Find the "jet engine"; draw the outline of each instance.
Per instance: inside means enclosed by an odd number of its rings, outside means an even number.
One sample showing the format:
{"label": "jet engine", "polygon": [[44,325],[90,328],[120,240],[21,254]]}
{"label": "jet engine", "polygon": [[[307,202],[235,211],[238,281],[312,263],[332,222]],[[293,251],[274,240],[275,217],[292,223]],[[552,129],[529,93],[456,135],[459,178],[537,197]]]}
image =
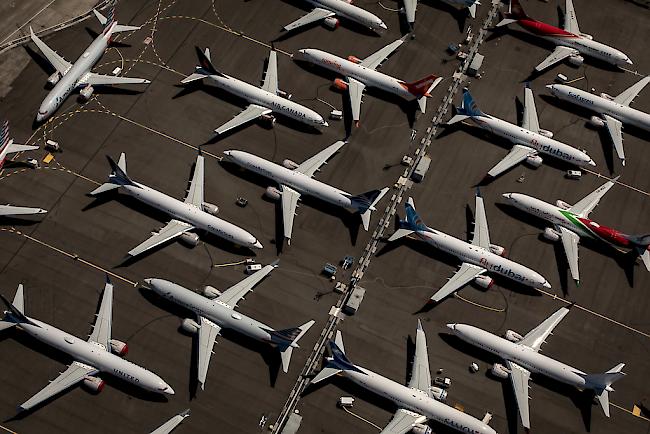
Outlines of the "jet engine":
{"label": "jet engine", "polygon": [[205,297],[210,298],[215,298],[221,295],[221,291],[220,291],[213,287],[209,285],[208,285],[203,288],[202,292]]}
{"label": "jet engine", "polygon": [[276,121],[276,119],[273,115],[269,114],[265,114],[260,116],[261,119],[269,124],[269,127],[273,127]]}
{"label": "jet engine", "polygon": [[328,17],[323,20],[325,26],[332,30],[334,30],[338,28],[340,23],[338,19],[334,17]]}
{"label": "jet engine", "polygon": [[508,378],[510,373],[508,369],[503,365],[499,363],[495,363],[490,370],[491,374],[498,378],[504,379]]}
{"label": "jet engine", "polygon": [[83,383],[84,387],[85,387],[89,390],[94,393],[98,393],[101,392],[105,385],[105,382],[99,378],[95,377],[91,377],[89,376],[84,378]]}
{"label": "jet engine", "polygon": [[61,77],[60,73],[57,71],[58,72],[54,72],[51,76],[48,77],[47,82],[48,84],[52,86],[56,85],[59,81]]}
{"label": "jet engine", "polygon": [[489,289],[494,283],[494,280],[490,277],[482,275],[478,275],[480,276],[475,277],[475,283],[479,286],[485,289]]}
{"label": "jet engine", "polygon": [[499,256],[504,256],[505,254],[505,248],[501,246],[494,244],[490,244],[489,247],[490,251],[495,254]]}
{"label": "jet engine", "polygon": [[423,424],[415,424],[411,430],[410,432],[414,434],[432,434],[433,432],[431,428],[427,425]]}
{"label": "jet engine", "polygon": [[603,127],[605,124],[605,123],[602,118],[599,117],[594,115],[593,117],[592,115],[588,122],[589,124],[590,125],[594,127],[599,128]]}
{"label": "jet engine", "polygon": [[613,99],[615,98],[610,95],[606,93],[602,92],[601,94],[600,92],[600,96],[603,98],[610,100],[615,100]]}
{"label": "jet engine", "polygon": [[181,329],[184,331],[188,333],[195,334],[199,332],[200,326],[195,320],[188,318],[186,318],[182,320],[181,325]]}
{"label": "jet engine", "polygon": [[580,37],[581,36],[587,39],[592,40],[593,40],[593,36],[589,34],[584,33],[580,33]]}
{"label": "jet engine", "polygon": [[441,388],[432,386],[431,385],[430,390],[432,395],[436,400],[444,402],[446,400],[447,396],[447,391]]}
{"label": "jet engine", "polygon": [[564,210],[567,210],[572,207],[571,206],[571,205],[561,200],[557,200],[555,205]]}
{"label": "jet engine", "polygon": [[553,138],[554,135],[552,131],[543,129],[539,129],[539,134],[545,137],[549,138]]}
{"label": "jet engine", "polygon": [[344,91],[348,89],[348,84],[343,80],[339,78],[336,78],[333,82],[333,86],[337,89]]}
{"label": "jet engine", "polygon": [[203,201],[202,207],[203,211],[215,216],[218,214],[219,210],[218,206],[215,205],[210,203],[204,202]]}
{"label": "jet engine", "polygon": [[537,168],[541,166],[543,162],[543,158],[541,156],[537,155],[533,155],[526,158],[526,160],[525,160],[527,164],[534,168]]}
{"label": "jet engine", "polygon": [[504,336],[508,341],[516,343],[522,340],[524,338],[520,334],[516,332],[511,330],[507,330]]}
{"label": "jet engine", "polygon": [[127,355],[128,351],[128,345],[125,343],[116,339],[112,339],[109,341],[110,345],[110,350],[115,354],[121,357],[123,357]]}
{"label": "jet engine", "polygon": [[579,55],[573,55],[568,58],[569,63],[574,66],[578,67],[582,65],[584,61],[584,57]]}
{"label": "jet engine", "polygon": [[91,97],[94,91],[94,89],[92,86],[88,85],[80,90],[80,98],[84,101],[88,101]]}
{"label": "jet engine", "polygon": [[293,95],[282,90],[278,89],[276,94],[286,99],[291,100],[292,96]]}
{"label": "jet engine", "polygon": [[558,241],[560,237],[559,233],[553,229],[549,227],[548,227],[544,229],[543,236],[548,240],[554,242]]}
{"label": "jet engine", "polygon": [[293,161],[288,159],[284,159],[286,160],[283,160],[282,165],[286,168],[292,170],[296,169],[299,165]]}
{"label": "jet engine", "polygon": [[199,243],[199,236],[194,233],[186,232],[180,235],[180,241],[190,247],[196,247]]}
{"label": "jet engine", "polygon": [[361,63],[361,59],[358,58],[358,57],[351,55],[347,57],[347,60],[353,63],[357,64]]}
{"label": "jet engine", "polygon": [[279,200],[281,196],[281,192],[277,188],[270,186],[265,190],[265,191],[264,195],[273,200]]}

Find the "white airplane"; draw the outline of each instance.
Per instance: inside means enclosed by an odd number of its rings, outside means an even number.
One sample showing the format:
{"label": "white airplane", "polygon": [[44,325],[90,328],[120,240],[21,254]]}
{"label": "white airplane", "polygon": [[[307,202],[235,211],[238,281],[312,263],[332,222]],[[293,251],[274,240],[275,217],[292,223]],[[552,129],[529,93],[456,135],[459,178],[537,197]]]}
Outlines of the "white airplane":
{"label": "white airplane", "polygon": [[109,11],[108,18],[93,9],[95,15],[104,28],[103,33],[97,37],[73,65],[54,51],[35,35],[30,26],[31,39],[56,70],[46,81],[54,87],[42,102],[35,120],[40,122],[46,119],[57,110],[66,99],[75,89],[80,88],[80,97],[85,101],[89,100],[95,90],[92,86],[122,84],[148,84],[149,80],[139,78],[121,77],[110,75],[104,75],[91,72],[93,67],[103,55],[115,33],[139,30],[140,26],[119,25],[114,19],[114,4]]}
{"label": "white airplane", "polygon": [[222,292],[210,286],[206,286],[203,290],[203,295],[166,280],[154,278],[144,279],[149,288],[159,295],[172,302],[180,305],[196,314],[196,321],[189,318],[183,319],[182,328],[187,332],[198,334],[198,381],[203,391],[205,385],[210,358],[217,337],[223,329],[231,329],[256,340],[269,343],[277,348],[280,352],[284,373],[288,372],[291,357],[294,348],[299,348],[298,343],[300,339],[315,322],[311,320],[299,327],[280,330],[276,330],[245,315],[235,312],[239,302],[263,279],[277,267],[277,260]]}
{"label": "white airplane", "polygon": [[612,180],[607,182],[579,201],[574,205],[570,205],[559,199],[555,205],[545,202],[533,197],[518,193],[508,193],[502,194],[507,202],[517,208],[551,223],[554,227],[547,227],[544,231],[544,237],[552,241],[561,240],[572,277],[579,285],[578,246],[581,237],[586,237],[603,241],[613,246],[634,250],[640,256],[646,267],[650,272],[650,235],[629,235],[612,228],[600,224],[588,218],[591,212],[614,184],[618,177]]}
{"label": "white airplane", "polygon": [[361,387],[389,400],[396,404],[398,409],[388,425],[382,430],[380,434],[404,434],[409,433],[430,434],[434,431],[427,425],[427,421],[434,421],[464,433],[481,434],[496,434],[495,430],[488,425],[489,413],[482,421],[442,402],[446,397],[446,391],[432,385],[428,356],[426,337],[419,319],[418,325],[412,371],[409,383],[405,386],[351,362],[346,355],[341,334],[337,329],[335,342],[330,341],[329,345],[332,356],[326,359],[326,364],[319,374],[312,379],[311,384],[316,384],[334,375],[341,375],[349,379]]}
{"label": "white airplane", "polygon": [[585,55],[619,67],[632,65],[632,61],[621,51],[594,40],[592,36],[581,32],[579,28],[572,0],[566,0],[564,23],[563,29],[535,20],[527,16],[520,4],[519,0],[511,0],[508,12],[502,21],[498,23],[496,27],[504,26],[516,22],[524,29],[531,33],[555,44],[556,48],[548,57],[535,67],[535,71],[539,72],[565,59],[575,66],[580,66],[584,60]]}
{"label": "white airplane", "polygon": [[372,190],[356,196],[314,179],[314,174],[347,142],[339,141],[299,164],[287,159],[280,165],[249,153],[235,150],[224,151],[224,160],[234,163],[244,168],[274,181],[279,185],[279,189],[270,185],[265,192],[266,196],[275,200],[281,200],[283,219],[284,236],[290,245],[292,236],[293,220],[295,216],[299,200],[302,194],[312,196],[334,205],[359,212],[365,230],[369,229],[371,214],[375,209],[375,205],[380,201],[389,189],[386,187],[380,190]]}
{"label": "white airplane", "polygon": [[202,230],[244,247],[262,249],[262,245],[253,235],[241,228],[217,217],[218,207],[204,201],[204,157],[199,154],[196,161],[193,177],[185,200],[181,201],[140,183],[131,180],[126,173],[126,155],[122,152],[117,165],[111,158],[107,156],[112,171],[108,178],[108,182],[103,184],[91,192],[92,196],[120,188],[127,194],[144,203],[169,215],[173,218],[168,224],[157,232],[152,233],[151,237],[128,252],[128,257],[134,257],[150,249],[177,238],[191,246],[198,246],[199,236],[192,231]]}
{"label": "white airplane", "polygon": [[298,121],[316,128],[327,127],[328,123],[316,112],[306,107],[289,100],[291,96],[278,88],[277,54],[275,50],[271,50],[267,68],[262,86],[256,86],[222,73],[213,66],[208,48],[203,52],[196,46],[200,65],[196,67],[195,72],[180,82],[184,84],[207,78],[219,88],[223,89],[245,100],[250,103],[243,111],[221,126],[214,130],[215,137],[240,126],[259,118],[269,121],[272,126],[275,122],[275,117],[270,113],[276,113]]}
{"label": "white airplane", "polygon": [[598,96],[574,87],[555,84],[546,86],[552,94],[562,100],[576,104],[591,111],[597,112],[600,116],[591,116],[589,123],[596,127],[606,127],[612,140],[616,152],[623,166],[625,165],[625,156],[623,147],[622,128],[623,123],[629,124],[646,131],[650,131],[650,114],[629,107],[638,94],[650,81],[650,75],[642,79],[615,97],[602,93]]}
{"label": "white airplane", "polygon": [[456,108],[457,114],[446,123],[449,125],[469,119],[477,126],[514,143],[513,147],[504,158],[488,171],[487,177],[494,178],[518,164],[524,161],[532,167],[537,168],[543,163],[543,159],[539,154],[549,155],[580,167],[587,166],[595,166],[595,162],[584,152],[553,139],[553,133],[540,128],[532,91],[527,85],[525,89],[524,112],[522,126],[517,125],[482,112],[477,106],[468,89],[463,89],[463,99],[460,108]]}
{"label": "white airplane", "polygon": [[442,79],[432,74],[422,79],[412,83],[408,83],[375,70],[404,42],[403,38],[397,40],[362,60],[354,56],[344,59],[332,54],[316,49],[302,49],[293,55],[294,60],[306,61],[335,72],[345,77],[345,81],[337,77],[333,83],[335,87],[341,90],[347,90],[351,106],[353,119],[358,127],[363,92],[366,87],[373,87],[399,96],[409,101],[417,100],[421,112],[425,114],[426,106],[426,100],[430,93]]}
{"label": "white airplane", "polygon": [[[479,0],[441,0],[450,5],[463,7],[467,9],[471,18],[476,18],[476,13],[477,5],[481,4]],[[416,11],[418,4],[418,0],[404,0],[404,12],[406,16],[407,23],[408,23],[411,29],[415,28],[414,27],[416,15]]]}
{"label": "white airplane", "polygon": [[96,320],[88,340],[81,339],[45,323],[25,315],[23,284],[19,285],[12,304],[8,302],[1,294],[0,297],[7,307],[0,325],[0,331],[14,327],[21,329],[34,338],[50,346],[71,356],[73,361],[66,370],[35,395],[19,406],[20,411],[30,410],[77,384],[81,383],[90,390],[97,393],[103,389],[105,382],[97,375],[109,374],[149,391],[171,395],[174,395],[174,390],[156,374],[123,358],[128,352],[127,344],[111,337],[112,321],[113,285],[107,279]]}
{"label": "white airplane", "polygon": [[322,20],[330,28],[335,29],[340,25],[337,16],[356,22],[376,32],[380,32],[388,28],[381,19],[375,15],[357,6],[353,5],[351,0],[305,0],[315,7],[312,11],[282,28],[286,31],[291,31],[300,27]]}
{"label": "white airplane", "polygon": [[529,381],[531,373],[545,375],[557,381],[574,386],[582,390],[593,390],[606,416],[609,417],[609,404],[608,393],[614,390],[611,385],[625,375],[622,370],[625,364],[621,363],[603,374],[588,374],[561,362],[539,353],[540,348],[554,329],[570,310],[566,308],[561,308],[523,337],[512,330],[508,330],[503,338],[476,327],[464,324],[446,324],[460,339],[496,355],[505,361],[505,366],[496,362],[491,369],[492,374],[500,378],[510,378],[513,387],[521,421],[524,428],[530,429],[529,404]]}
{"label": "white airplane", "polygon": [[189,408],[174,416],[168,420],[162,425],[157,428],[149,434],[168,434],[170,433],[183,422],[186,418],[190,416],[190,410]]}
{"label": "white airplane", "polygon": [[540,288],[550,289],[551,285],[543,276],[531,269],[504,257],[505,251],[504,247],[491,243],[483,199],[477,191],[473,239],[469,243],[427,226],[416,212],[414,200],[410,197],[405,205],[406,213],[406,221],[399,220],[399,228],[389,237],[388,243],[406,236],[428,243],[441,250],[460,259],[462,263],[460,267],[447,283],[430,298],[429,302],[437,303],[460,289],[467,284],[473,281],[482,288],[489,289],[495,281],[484,274],[490,272],[506,277],[524,285]]}

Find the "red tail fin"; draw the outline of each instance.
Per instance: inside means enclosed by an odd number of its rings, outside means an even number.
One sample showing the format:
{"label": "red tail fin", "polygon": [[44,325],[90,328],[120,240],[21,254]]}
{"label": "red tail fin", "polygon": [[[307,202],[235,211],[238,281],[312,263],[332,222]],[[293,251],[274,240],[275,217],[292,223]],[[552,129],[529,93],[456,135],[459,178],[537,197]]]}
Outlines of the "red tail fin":
{"label": "red tail fin", "polygon": [[519,0],[510,0],[509,12],[506,14],[507,18],[514,19],[518,20],[528,18],[528,17],[520,3]]}
{"label": "red tail fin", "polygon": [[410,83],[401,83],[403,87],[416,97],[429,96],[427,92],[428,92],[430,87],[438,78],[436,75],[432,74],[426,77],[414,82]]}

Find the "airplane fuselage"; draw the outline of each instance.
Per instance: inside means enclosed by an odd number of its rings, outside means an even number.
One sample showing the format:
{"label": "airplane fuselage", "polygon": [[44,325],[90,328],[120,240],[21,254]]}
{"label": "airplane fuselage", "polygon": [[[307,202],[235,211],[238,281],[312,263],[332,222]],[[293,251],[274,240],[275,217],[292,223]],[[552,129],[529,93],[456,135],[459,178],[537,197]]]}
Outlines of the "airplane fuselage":
{"label": "airplane fuselage", "polygon": [[326,9],[333,12],[338,16],[343,17],[363,25],[375,31],[381,31],[387,28],[381,19],[375,15],[357,6],[353,5],[351,1],[341,0],[306,0],[315,7]]}
{"label": "airplane fuselage", "polygon": [[268,108],[274,112],[314,127],[328,126],[321,115],[310,109],[285,98],[233,77],[228,76],[210,75],[208,77],[215,86],[225,90],[253,104]]}
{"label": "airplane fuselage", "polygon": [[439,231],[432,229],[427,230],[418,230],[414,232],[418,239],[422,240],[447,253],[456,257],[462,261],[487,269],[488,271],[508,278],[525,285],[537,288],[550,287],[546,279],[535,271],[504,257],[497,255],[486,249],[471,244]]}
{"label": "airplane fuselage", "polygon": [[166,213],[176,219],[190,224],[197,228],[208,232],[239,245],[250,248],[260,248],[261,245],[253,235],[241,228],[220,218],[214,216],[191,204],[183,202],[140,183],[134,182],[134,186],[128,185],[120,186],[125,193],[150,206]]}
{"label": "airplane fuselage", "polygon": [[567,101],[602,115],[603,114],[609,115],[623,123],[635,126],[646,131],[650,131],[650,114],[641,111],[589,92],[566,85],[555,84],[548,86],[552,94],[562,100]]}
{"label": "airplane fuselage", "polygon": [[488,115],[469,117],[477,126],[490,132],[493,134],[506,139],[513,143],[523,145],[535,149],[540,153],[545,154],[578,166],[596,165],[590,157],[585,153],[573,147],[553,139],[498,118]]}
{"label": "airplane fuselage", "polygon": [[405,386],[364,368],[357,366],[363,373],[347,370],[342,371],[342,375],[364,388],[395,403],[397,407],[409,410],[424,416],[429,419],[445,425],[464,433],[477,434],[496,434],[495,430],[485,423],[472,416],[440,402],[430,397],[422,391]]}
{"label": "airplane fuselage", "polygon": [[29,318],[35,325],[20,322],[19,327],[34,338],[69,355],[75,360],[91,366],[103,373],[108,373],[130,383],[134,384],[147,390],[159,393],[168,393],[173,391],[160,377],[152,372],[114,354],[100,344],[83,340],[76,337],[57,328],[35,319]]}

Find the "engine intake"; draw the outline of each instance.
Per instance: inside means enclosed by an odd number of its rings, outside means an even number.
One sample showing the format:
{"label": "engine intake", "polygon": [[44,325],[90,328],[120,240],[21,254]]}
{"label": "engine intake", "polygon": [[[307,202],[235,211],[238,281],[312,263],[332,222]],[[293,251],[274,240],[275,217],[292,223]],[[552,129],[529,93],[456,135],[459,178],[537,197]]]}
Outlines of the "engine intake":
{"label": "engine intake", "polygon": [[430,389],[431,393],[436,400],[443,402],[446,400],[447,396],[447,391],[441,388],[433,386],[431,386]]}
{"label": "engine intake", "polygon": [[481,287],[485,289],[489,289],[494,284],[494,280],[491,277],[483,275],[479,275],[474,279],[476,284]]}
{"label": "engine intake", "polygon": [[79,94],[81,99],[84,101],[88,101],[91,97],[94,91],[94,88],[89,85],[81,89]]}
{"label": "engine intake", "polygon": [[344,91],[348,89],[348,84],[343,80],[339,78],[336,78],[333,82],[333,86],[337,89]]}
{"label": "engine intake", "polygon": [[56,85],[59,81],[61,77],[61,74],[57,71],[48,77],[47,82],[48,84],[52,86]]}
{"label": "engine intake", "polygon": [[181,329],[186,332],[192,334],[197,334],[200,328],[200,326],[195,320],[188,318],[186,318],[182,320],[181,325]]}
{"label": "engine intake", "polygon": [[285,159],[284,161],[283,159],[282,165],[286,168],[292,170],[296,169],[299,165],[293,161],[289,159]]}
{"label": "engine intake", "polygon": [[326,17],[323,22],[325,26],[332,30],[334,30],[338,28],[340,23],[338,19],[333,17]]}
{"label": "engine intake", "polygon": [[552,131],[543,129],[540,129],[539,132],[539,134],[545,137],[549,138],[553,138],[554,135]]}
{"label": "engine intake", "polygon": [[204,202],[202,206],[203,211],[215,216],[218,214],[219,210],[218,206],[215,205],[210,203]]}
{"label": "engine intake", "polygon": [[495,363],[490,370],[491,374],[498,378],[505,379],[509,377],[510,373],[508,369],[503,365],[499,363]]}
{"label": "engine intake", "polygon": [[523,336],[516,332],[511,330],[507,330],[504,336],[508,341],[516,343],[522,340]]}
{"label": "engine intake", "polygon": [[432,434],[433,432],[431,428],[427,425],[423,424],[415,424],[411,430],[410,432],[414,434]]}
{"label": "engine intake", "polygon": [[270,186],[265,190],[265,191],[264,195],[273,200],[279,200],[281,196],[281,192],[277,188]]}
{"label": "engine intake", "polygon": [[84,378],[83,383],[84,387],[85,387],[89,390],[94,393],[100,393],[104,387],[105,386],[105,382],[99,378],[95,377],[90,377],[90,376]]}
{"label": "engine intake", "polygon": [[180,241],[190,247],[196,247],[199,243],[199,235],[194,233],[188,232],[186,232],[180,235]]}
{"label": "engine intake", "polygon": [[568,58],[570,64],[574,66],[578,67],[582,65],[584,61],[584,57],[579,55],[573,55]]}
{"label": "engine intake", "polygon": [[533,155],[526,158],[526,160],[525,160],[527,164],[534,168],[537,168],[541,166],[543,162],[543,158],[541,156],[537,155]]}
{"label": "engine intake", "polygon": [[351,62],[356,64],[360,64],[362,61],[358,57],[351,55],[347,57],[347,60]]}
{"label": "engine intake", "polygon": [[588,122],[589,124],[590,125],[597,128],[602,128],[605,124],[604,120],[603,119],[599,117],[594,115],[593,117],[592,115]]}
{"label": "engine intake", "polygon": [[110,343],[110,350],[115,354],[121,357],[123,357],[127,355],[128,351],[128,345],[125,343],[116,339],[111,339],[109,343]]}
{"label": "engine intake", "polygon": [[263,121],[264,121],[268,123],[270,127],[273,127],[276,121],[276,119],[273,115],[269,114],[265,114],[260,117]]}
{"label": "engine intake", "polygon": [[571,205],[561,200],[557,200],[555,205],[564,210],[567,210],[572,207],[571,206]]}
{"label": "engine intake", "polygon": [[208,285],[203,288],[202,292],[205,297],[210,298],[215,298],[221,295],[221,291],[220,291],[213,287],[209,285]]}
{"label": "engine intake", "polygon": [[548,240],[554,242],[558,241],[560,237],[560,234],[553,229],[548,227],[544,229],[543,236]]}
{"label": "engine intake", "polygon": [[505,248],[499,245],[494,244],[490,244],[489,247],[490,251],[494,254],[501,256],[504,256],[506,251]]}

